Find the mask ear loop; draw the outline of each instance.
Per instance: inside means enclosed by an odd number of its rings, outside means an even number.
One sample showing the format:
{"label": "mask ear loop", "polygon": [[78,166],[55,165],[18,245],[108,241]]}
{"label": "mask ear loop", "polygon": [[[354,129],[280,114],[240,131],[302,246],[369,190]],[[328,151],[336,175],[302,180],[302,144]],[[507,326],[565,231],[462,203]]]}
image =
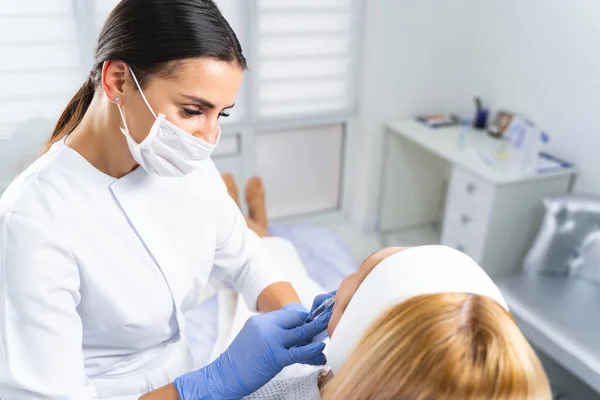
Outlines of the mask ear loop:
{"label": "mask ear loop", "polygon": [[120,104],[117,104],[118,109],[120,114],[122,118],[123,123],[125,128],[125,130],[129,135],[129,130],[127,124],[124,113]]}
{"label": "mask ear loop", "polygon": [[158,118],[156,114],[153,110],[146,98],[133,71],[131,67],[129,65],[129,70],[140,93],[145,103],[155,118]]}

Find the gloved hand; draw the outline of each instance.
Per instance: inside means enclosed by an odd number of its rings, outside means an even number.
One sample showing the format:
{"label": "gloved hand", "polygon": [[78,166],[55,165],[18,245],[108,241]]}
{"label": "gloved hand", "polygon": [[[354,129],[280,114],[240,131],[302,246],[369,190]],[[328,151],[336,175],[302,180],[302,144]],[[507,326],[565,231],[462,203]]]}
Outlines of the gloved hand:
{"label": "gloved hand", "polygon": [[336,295],[337,294],[337,290],[336,290],[329,293],[316,296],[314,300],[312,305],[311,312],[312,312],[317,308],[326,300]]}
{"label": "gloved hand", "polygon": [[181,400],[218,399],[239,399],[254,392],[271,380],[286,366],[297,363],[316,365],[323,365],[327,360],[322,352],[325,346],[322,342],[311,343],[313,338],[326,329],[331,313],[307,324],[303,323],[308,315],[306,308],[297,304],[291,304],[277,311],[251,317],[226,351],[208,366],[175,379],[174,383]]}
{"label": "gloved hand", "polygon": [[[316,296],[313,302],[311,310],[311,313],[317,308],[326,300],[331,297],[335,296],[337,294],[337,290],[336,290],[329,293]],[[328,338],[328,333],[326,330],[316,336],[313,340],[313,342],[321,342]],[[328,321],[329,319],[330,315],[327,319]]]}

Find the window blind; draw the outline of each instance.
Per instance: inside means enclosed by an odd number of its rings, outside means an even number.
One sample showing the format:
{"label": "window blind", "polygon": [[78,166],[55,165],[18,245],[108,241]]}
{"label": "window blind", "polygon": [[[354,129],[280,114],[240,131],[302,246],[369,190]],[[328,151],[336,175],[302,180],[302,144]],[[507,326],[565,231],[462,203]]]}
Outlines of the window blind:
{"label": "window blind", "polygon": [[68,102],[83,82],[81,73],[72,0],[31,0],[27,1],[0,1],[0,88],[0,137],[8,137],[33,119],[46,119],[54,123]]}
{"label": "window blind", "polygon": [[254,58],[258,72],[255,85],[258,114],[261,119],[295,117],[309,115],[325,115],[347,111],[352,105],[351,79],[352,51],[352,33],[354,2],[350,0],[257,0],[257,54]]}

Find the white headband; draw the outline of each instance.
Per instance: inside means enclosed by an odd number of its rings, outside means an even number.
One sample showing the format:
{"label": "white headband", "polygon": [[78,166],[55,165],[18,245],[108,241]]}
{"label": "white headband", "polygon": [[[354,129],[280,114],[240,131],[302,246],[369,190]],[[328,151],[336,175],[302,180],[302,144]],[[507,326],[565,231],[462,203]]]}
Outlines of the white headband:
{"label": "white headband", "polygon": [[410,298],[418,295],[453,292],[458,293],[470,293],[490,297],[508,310],[506,303],[498,288],[480,266],[469,257],[458,251],[448,247],[435,245],[410,248],[394,254],[381,261],[370,273],[361,284],[348,305],[333,334],[327,349],[327,359],[334,372],[338,372],[367,329],[385,310]]}

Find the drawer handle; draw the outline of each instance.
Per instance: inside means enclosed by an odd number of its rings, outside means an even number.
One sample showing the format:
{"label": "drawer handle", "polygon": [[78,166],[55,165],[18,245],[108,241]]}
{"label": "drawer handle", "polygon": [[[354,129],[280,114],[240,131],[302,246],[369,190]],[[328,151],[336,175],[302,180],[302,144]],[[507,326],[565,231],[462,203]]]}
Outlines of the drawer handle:
{"label": "drawer handle", "polygon": [[461,223],[464,225],[466,225],[472,221],[472,218],[470,216],[465,214],[461,214],[460,219]]}
{"label": "drawer handle", "polygon": [[466,191],[468,194],[472,194],[476,191],[477,187],[475,184],[469,183],[468,183],[466,187]]}

